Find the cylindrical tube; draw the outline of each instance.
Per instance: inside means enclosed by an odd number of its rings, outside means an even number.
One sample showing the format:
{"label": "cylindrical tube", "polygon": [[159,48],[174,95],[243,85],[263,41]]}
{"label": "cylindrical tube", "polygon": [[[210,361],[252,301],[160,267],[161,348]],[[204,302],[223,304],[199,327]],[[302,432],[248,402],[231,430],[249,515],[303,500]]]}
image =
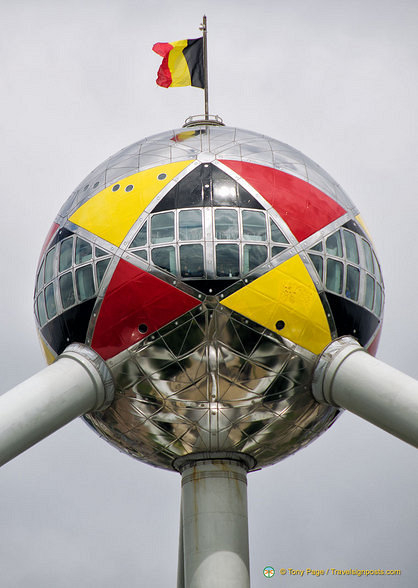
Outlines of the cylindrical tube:
{"label": "cylindrical tube", "polygon": [[0,465],[2,465],[75,418],[93,410],[99,410],[109,405],[113,395],[113,383],[104,361],[92,350],[82,345],[76,344],[70,346],[54,363],[4,394],[0,398]]}
{"label": "cylindrical tube", "polygon": [[313,396],[320,402],[330,404],[350,411],[412,445],[418,448],[418,381],[369,355],[355,340],[349,337],[344,337],[330,344],[322,354],[315,370],[312,388]]}
{"label": "cylindrical tube", "polygon": [[182,476],[182,516],[183,558],[184,578],[179,574],[186,588],[250,588],[249,572],[248,520],[247,505],[247,486],[246,475],[249,467],[245,462],[232,459],[191,460],[192,456],[188,456],[190,460],[181,466]]}

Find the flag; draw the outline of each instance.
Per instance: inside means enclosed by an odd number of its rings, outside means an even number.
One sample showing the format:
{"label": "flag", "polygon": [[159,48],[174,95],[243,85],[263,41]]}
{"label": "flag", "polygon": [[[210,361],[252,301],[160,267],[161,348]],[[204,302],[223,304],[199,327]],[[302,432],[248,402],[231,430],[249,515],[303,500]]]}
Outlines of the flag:
{"label": "flag", "polygon": [[203,44],[203,43],[203,37],[178,41],[171,43],[155,43],[152,50],[164,58],[157,74],[157,84],[165,88],[172,87],[189,86],[187,85],[204,88]]}

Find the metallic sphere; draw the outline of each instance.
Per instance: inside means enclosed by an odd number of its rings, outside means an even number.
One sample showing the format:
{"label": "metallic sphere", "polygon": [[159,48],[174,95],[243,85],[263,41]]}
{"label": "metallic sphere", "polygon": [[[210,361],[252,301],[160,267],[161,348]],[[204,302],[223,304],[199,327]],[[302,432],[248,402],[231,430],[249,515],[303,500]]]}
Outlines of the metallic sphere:
{"label": "metallic sphere", "polygon": [[124,149],[95,169],[73,192],[60,211],[46,239],[37,274],[35,293],[35,315],[41,341],[48,362],[52,362],[72,341],[88,344],[106,360],[115,381],[116,397],[107,411],[90,413],[84,418],[106,440],[134,457],[158,467],[172,469],[175,458],[194,452],[237,451],[251,455],[260,467],[277,462],[312,441],[333,423],[340,410],[316,403],[309,389],[316,358],[333,339],[350,334],[372,353],[376,350],[382,319],[384,290],[380,268],[366,229],[356,208],[338,184],[315,163],[288,145],[259,134],[226,126],[200,124],[148,137]]}

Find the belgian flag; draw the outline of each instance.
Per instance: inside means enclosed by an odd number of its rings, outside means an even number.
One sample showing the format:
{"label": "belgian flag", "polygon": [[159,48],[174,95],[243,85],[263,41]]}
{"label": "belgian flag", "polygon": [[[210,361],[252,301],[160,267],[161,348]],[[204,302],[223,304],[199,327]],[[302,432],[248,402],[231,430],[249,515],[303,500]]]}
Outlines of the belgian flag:
{"label": "belgian flag", "polygon": [[155,43],[152,50],[164,58],[157,74],[157,84],[165,88],[186,86],[190,85],[204,89],[203,43],[203,37],[178,41],[171,43]]}

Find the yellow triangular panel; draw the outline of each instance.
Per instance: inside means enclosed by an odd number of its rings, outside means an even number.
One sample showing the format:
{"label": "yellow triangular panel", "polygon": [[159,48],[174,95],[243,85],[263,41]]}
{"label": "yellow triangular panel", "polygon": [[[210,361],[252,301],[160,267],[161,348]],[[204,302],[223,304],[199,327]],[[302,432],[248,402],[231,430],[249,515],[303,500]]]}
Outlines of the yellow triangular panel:
{"label": "yellow triangular panel", "polygon": [[48,365],[52,364],[56,359],[56,357],[50,349],[40,332],[41,331],[38,331],[38,335],[42,350]]}
{"label": "yellow triangular panel", "polygon": [[[293,342],[318,355],[332,339],[325,311],[315,286],[300,257],[296,255],[254,281],[223,300],[222,304],[277,333]],[[278,321],[283,321],[285,326],[279,330],[275,327]]]}
{"label": "yellow triangular panel", "polygon": [[[171,163],[145,170],[119,180],[94,196],[79,208],[68,220],[117,246],[119,246],[138,217],[155,197],[169,182],[189,165],[192,160]],[[130,191],[125,191],[126,186],[134,186]],[[116,184],[120,186],[116,191],[112,190]]]}
{"label": "yellow triangular panel", "polygon": [[369,237],[370,241],[372,241],[372,239],[369,231],[364,221],[360,215],[357,215],[355,218],[357,221],[361,226],[365,232],[368,237]]}

